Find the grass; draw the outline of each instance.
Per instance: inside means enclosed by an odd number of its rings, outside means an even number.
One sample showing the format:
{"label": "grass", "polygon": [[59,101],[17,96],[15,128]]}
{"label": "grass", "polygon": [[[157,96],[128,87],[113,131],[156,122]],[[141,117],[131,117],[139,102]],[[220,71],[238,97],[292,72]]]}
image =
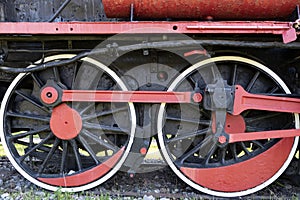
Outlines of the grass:
{"label": "grass", "polygon": [[[55,192],[47,191],[42,189],[38,191],[38,192],[32,189],[29,190],[25,192],[19,191],[21,192],[12,192],[0,191],[0,199],[10,199],[31,200],[72,200],[76,199],[85,200],[107,200],[111,199],[109,195],[110,194],[104,194],[96,195],[90,192],[73,193],[63,192],[59,190]],[[2,157],[6,156],[2,143],[0,143],[0,157]],[[24,149],[20,144],[20,149],[18,150],[22,149],[23,150]]]}
{"label": "grass", "polygon": [[2,193],[0,193],[0,196],[4,199],[10,199],[31,200],[72,200],[76,199],[85,200],[109,200],[111,199],[109,195],[107,194],[96,195],[92,193],[89,192],[73,193],[62,192],[61,190],[54,192],[45,191],[45,190],[37,192],[32,189],[26,192]]}
{"label": "grass", "polygon": [[[85,200],[102,200],[119,199],[123,199],[120,197],[112,197],[108,194],[95,194],[91,192],[69,193],[63,192],[59,190],[55,192],[45,191],[47,190],[40,189],[36,192],[34,189],[30,189],[25,192],[19,191],[21,192],[12,192],[0,191],[0,199],[8,199],[31,200]],[[149,149],[146,159],[162,159],[159,151],[157,143],[153,140]],[[277,196],[274,192],[270,190],[270,194],[269,199],[285,199],[285,197]],[[5,155],[4,149],[1,143],[0,145],[0,156],[5,156]],[[289,199],[296,200],[300,197],[294,194],[291,196],[289,196]],[[299,158],[299,152],[298,151],[294,157]],[[125,199],[135,199],[137,198],[130,197],[128,198]],[[279,186],[284,188],[284,185]],[[21,146],[19,147],[23,149]],[[265,198],[268,199],[268,197]]]}

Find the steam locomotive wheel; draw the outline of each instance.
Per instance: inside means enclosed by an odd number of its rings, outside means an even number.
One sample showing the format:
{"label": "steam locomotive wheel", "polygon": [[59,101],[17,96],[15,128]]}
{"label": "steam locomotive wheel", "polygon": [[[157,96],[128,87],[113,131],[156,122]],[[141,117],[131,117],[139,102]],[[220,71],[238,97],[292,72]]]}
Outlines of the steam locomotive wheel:
{"label": "steam locomotive wheel", "polygon": [[[197,190],[213,195],[227,197],[243,196],[257,191],[267,186],[279,177],[287,167],[295,153],[298,142],[298,137],[292,138],[259,140],[253,141],[231,143],[226,145],[218,145],[210,138],[213,133],[214,113],[205,109],[201,103],[171,105],[162,103],[158,115],[158,135],[162,153],[166,161],[173,171],[185,182]],[[234,56],[221,56],[202,61],[187,69],[177,77],[168,89],[170,91],[194,91],[194,87],[205,88],[207,84],[212,84],[217,79],[226,80],[229,85],[240,85],[250,93],[263,94],[290,93],[289,89],[275,73],[260,63],[246,58]],[[225,131],[232,134],[237,133],[255,132],[259,131],[288,129],[299,126],[299,119],[298,114],[281,113],[265,111],[249,110],[236,117],[226,113]]]}
{"label": "steam locomotive wheel", "polygon": [[[33,183],[46,189],[54,191],[59,188],[63,191],[80,191],[89,189],[102,183],[114,175],[122,165],[128,155],[133,142],[136,123],[135,111],[132,103],[68,102],[53,106],[42,103],[40,99],[41,89],[50,82],[64,89],[97,90],[127,90],[125,85],[113,71],[101,63],[91,58],[86,58],[73,64],[66,66],[48,69],[39,72],[18,74],[6,92],[1,109],[1,139],[7,155],[13,165],[22,175]],[[71,58],[75,55],[65,54],[45,58],[45,62]]]}

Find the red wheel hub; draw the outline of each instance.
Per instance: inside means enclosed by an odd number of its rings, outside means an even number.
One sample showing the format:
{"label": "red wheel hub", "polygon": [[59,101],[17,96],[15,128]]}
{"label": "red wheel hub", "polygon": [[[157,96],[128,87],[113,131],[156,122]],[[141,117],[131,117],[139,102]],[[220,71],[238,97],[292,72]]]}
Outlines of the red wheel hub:
{"label": "red wheel hub", "polygon": [[[243,116],[239,115],[232,115],[227,113],[226,116],[225,128],[225,132],[229,134],[242,133],[244,133],[246,129],[246,124],[244,119]],[[215,134],[216,131],[216,122],[215,115],[213,112],[212,119],[212,129]]]}
{"label": "red wheel hub", "polygon": [[66,104],[60,104],[60,105],[54,108],[52,114],[50,121],[50,127],[55,136],[63,140],[69,140],[74,138],[77,137],[80,132],[82,128],[82,121],[81,117],[77,111],[71,108]]}
{"label": "red wheel hub", "polygon": [[244,119],[241,115],[236,115],[236,116],[228,114],[226,115],[225,132],[228,133],[232,133],[230,134],[239,133],[244,133],[246,129],[246,125]]}

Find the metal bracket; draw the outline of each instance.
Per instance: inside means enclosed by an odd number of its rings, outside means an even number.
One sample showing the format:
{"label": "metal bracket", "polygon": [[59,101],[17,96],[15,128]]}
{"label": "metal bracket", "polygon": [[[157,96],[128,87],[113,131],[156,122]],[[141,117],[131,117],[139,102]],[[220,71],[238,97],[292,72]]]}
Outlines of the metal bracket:
{"label": "metal bracket", "polygon": [[225,109],[228,111],[232,111],[233,107],[234,97],[234,93],[235,87],[231,86],[228,85],[226,81],[222,80],[218,80],[215,84],[208,84],[205,90],[204,99],[204,108],[208,110],[215,111],[219,109]]}
{"label": "metal bracket", "polygon": [[297,5],[295,10],[292,15],[292,21],[295,21],[291,23],[291,27],[290,29],[285,31],[282,33],[283,41],[286,44],[294,41],[297,40],[297,35],[300,30],[300,16],[299,5]]}

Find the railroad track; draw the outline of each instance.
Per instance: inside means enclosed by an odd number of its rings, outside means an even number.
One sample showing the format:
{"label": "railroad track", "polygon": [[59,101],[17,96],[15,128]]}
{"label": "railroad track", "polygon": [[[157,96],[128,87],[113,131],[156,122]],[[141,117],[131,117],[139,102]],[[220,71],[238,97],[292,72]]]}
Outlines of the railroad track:
{"label": "railroad track", "polygon": [[[103,184],[87,191],[90,193],[97,196],[104,195],[108,195],[112,198],[120,197],[154,199],[214,199],[217,197],[210,196],[193,189],[179,179],[176,175],[172,173],[169,167],[164,167],[164,163],[160,161],[156,163],[151,159],[151,163],[147,162],[143,163],[143,167],[150,168],[156,167],[160,169],[152,172],[135,174],[135,175],[132,179],[127,172],[120,171],[112,178]],[[30,191],[33,187],[35,192],[41,191],[45,191],[45,190],[32,184],[23,178],[14,168],[6,157],[0,157],[0,178],[4,183],[0,187],[0,191],[12,193],[21,191],[23,192]],[[291,182],[285,179],[283,174],[283,176],[266,188],[254,194],[243,197],[235,198],[238,199],[291,199],[300,197],[300,187],[291,184]],[[14,180],[21,183],[20,184],[14,183]],[[297,163],[292,163],[293,167]],[[223,198],[217,198],[218,200]],[[11,187],[13,184],[14,188]]]}

